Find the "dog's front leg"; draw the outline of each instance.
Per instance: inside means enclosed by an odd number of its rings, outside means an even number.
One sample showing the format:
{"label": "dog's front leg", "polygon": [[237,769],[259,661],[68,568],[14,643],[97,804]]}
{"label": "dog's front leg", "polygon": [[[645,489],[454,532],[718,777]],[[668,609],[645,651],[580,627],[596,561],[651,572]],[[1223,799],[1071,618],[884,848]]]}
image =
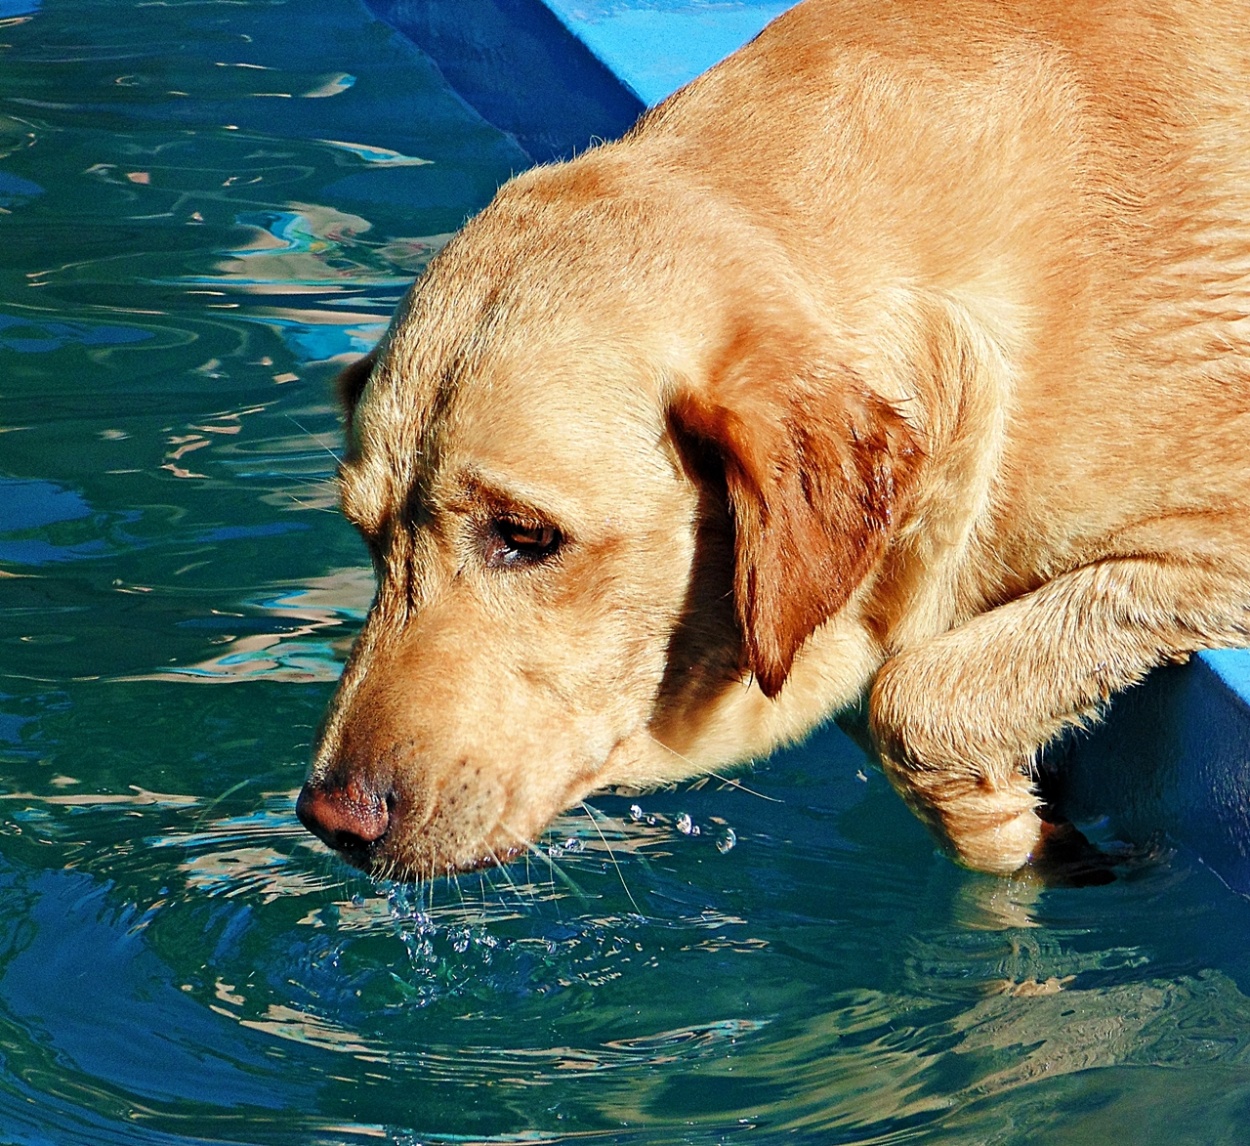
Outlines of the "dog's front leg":
{"label": "dog's front leg", "polygon": [[1039,751],[1066,728],[1090,722],[1113,693],[1140,680],[1152,667],[1210,645],[1244,643],[1250,618],[1250,580],[1243,571],[1212,560],[1163,556],[1107,559],[1075,570],[943,634],[902,650],[881,668],[871,692],[870,717],[873,736],[888,776],[907,800],[946,841],[963,864],[981,870],[1008,874],[1036,857],[1049,829],[1037,812],[1040,800],[1033,788],[1034,767]]}

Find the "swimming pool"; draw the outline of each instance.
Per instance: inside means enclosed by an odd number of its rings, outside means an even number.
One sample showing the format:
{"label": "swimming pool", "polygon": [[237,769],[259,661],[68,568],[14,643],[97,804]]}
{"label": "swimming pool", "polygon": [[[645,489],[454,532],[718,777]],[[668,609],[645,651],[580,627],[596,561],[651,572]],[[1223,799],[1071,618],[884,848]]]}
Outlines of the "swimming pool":
{"label": "swimming pool", "polygon": [[405,286],[447,234],[528,156],[468,109],[413,47],[352,0],[47,0],[0,4],[0,849],[0,1139],[17,1143],[860,1142],[1241,1142],[1250,1112],[1250,910],[1192,855],[1168,848],[1106,888],[1051,889],[971,875],[948,864],[863,755],[835,729],[734,783],[596,801],[542,841],[547,858],[418,890],[374,885],[343,868],[297,826],[291,809],[315,726],[371,591],[364,549],[333,508],[337,419],[327,386],[339,360],[370,345]]}

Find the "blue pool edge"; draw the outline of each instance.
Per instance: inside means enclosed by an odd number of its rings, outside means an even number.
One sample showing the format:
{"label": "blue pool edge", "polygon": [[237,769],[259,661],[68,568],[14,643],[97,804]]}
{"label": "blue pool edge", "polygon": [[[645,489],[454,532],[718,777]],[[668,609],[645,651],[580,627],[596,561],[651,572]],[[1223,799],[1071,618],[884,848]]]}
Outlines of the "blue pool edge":
{"label": "blue pool edge", "polygon": [[[455,92],[490,123],[513,135],[536,163],[567,158],[596,141],[621,135],[641,112],[740,46],[791,4],[789,0],[743,0],[709,5],[705,0],[477,0],[470,8],[455,7],[454,19],[445,0],[363,0],[373,13],[409,38],[437,64]],[[1192,851],[1233,889],[1250,895],[1250,649],[1201,652],[1188,665],[1164,667],[1114,702],[1102,723],[1068,744],[1062,795],[1065,808],[1074,818],[1101,822],[1112,832],[1146,845],[1158,842]]]}

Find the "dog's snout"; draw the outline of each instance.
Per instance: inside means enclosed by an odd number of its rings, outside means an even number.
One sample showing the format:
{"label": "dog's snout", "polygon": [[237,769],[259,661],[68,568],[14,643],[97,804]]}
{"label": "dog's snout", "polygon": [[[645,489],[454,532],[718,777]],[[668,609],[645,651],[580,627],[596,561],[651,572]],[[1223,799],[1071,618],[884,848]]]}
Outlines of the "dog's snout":
{"label": "dog's snout", "polygon": [[296,809],[298,817],[307,829],[330,846],[356,862],[365,861],[371,848],[385,836],[391,824],[391,793],[364,780],[354,778],[343,785],[326,782],[305,784],[298,798]]}

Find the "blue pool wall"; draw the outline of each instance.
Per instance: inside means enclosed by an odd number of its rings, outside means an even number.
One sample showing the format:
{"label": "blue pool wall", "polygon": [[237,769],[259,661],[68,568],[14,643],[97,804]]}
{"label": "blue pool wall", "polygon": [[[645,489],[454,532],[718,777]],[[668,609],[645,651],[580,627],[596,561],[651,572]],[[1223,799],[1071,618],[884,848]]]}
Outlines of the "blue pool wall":
{"label": "blue pool wall", "polygon": [[[434,60],[458,95],[491,124],[512,134],[535,163],[568,158],[596,141],[620,136],[640,113],[749,40],[792,3],[787,0],[472,0],[365,0],[375,14],[405,34]],[[1116,699],[1102,725],[1067,746],[1061,788],[1065,810],[1079,821],[1101,823],[1112,833],[1142,844],[1191,850],[1234,889],[1250,895],[1250,650],[1222,650],[1200,654],[1190,664],[1157,670],[1145,683]]]}
{"label": "blue pool wall", "polygon": [[512,135],[534,163],[566,159],[596,140],[620,136],[645,109],[646,103],[547,5],[530,0],[367,0],[367,6],[380,18],[409,37],[438,65],[450,87],[490,124]]}

